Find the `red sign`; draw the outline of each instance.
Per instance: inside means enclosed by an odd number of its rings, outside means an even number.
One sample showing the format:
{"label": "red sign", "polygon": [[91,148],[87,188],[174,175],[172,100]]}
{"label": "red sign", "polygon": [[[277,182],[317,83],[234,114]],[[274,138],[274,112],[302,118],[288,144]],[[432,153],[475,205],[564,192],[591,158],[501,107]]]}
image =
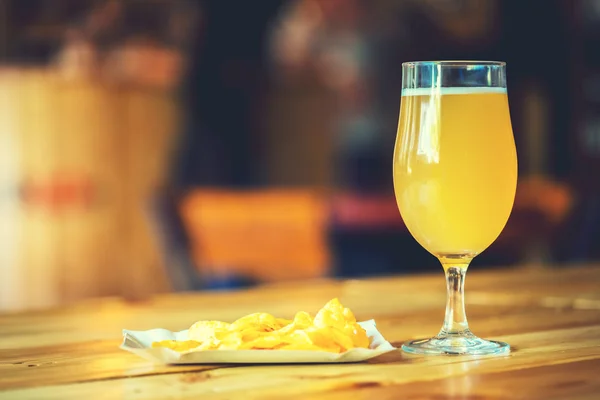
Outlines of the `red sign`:
{"label": "red sign", "polygon": [[71,176],[63,174],[58,174],[51,178],[44,180],[31,180],[22,184],[21,194],[21,198],[26,205],[31,206],[43,207],[55,212],[76,209],[88,208],[91,203],[93,196],[93,189],[89,178],[81,176]]}

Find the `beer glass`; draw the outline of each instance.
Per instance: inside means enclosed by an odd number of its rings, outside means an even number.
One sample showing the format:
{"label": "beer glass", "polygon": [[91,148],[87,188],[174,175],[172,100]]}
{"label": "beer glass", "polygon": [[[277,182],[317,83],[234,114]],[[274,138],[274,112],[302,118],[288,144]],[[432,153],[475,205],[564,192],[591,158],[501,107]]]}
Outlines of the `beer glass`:
{"label": "beer glass", "polygon": [[402,93],[400,114],[393,163],[393,176],[396,199],[402,218],[413,237],[428,251],[439,259],[445,272],[447,283],[447,299],[445,320],[440,332],[434,338],[414,340],[403,345],[403,350],[410,353],[427,354],[493,354],[509,352],[509,344],[481,339],[469,331],[464,304],[464,287],[466,271],[472,259],[486,249],[497,238],[507,222],[513,206],[517,181],[517,158],[510,118],[506,86],[505,63],[481,61],[435,61],[431,62],[407,62],[402,65]]}

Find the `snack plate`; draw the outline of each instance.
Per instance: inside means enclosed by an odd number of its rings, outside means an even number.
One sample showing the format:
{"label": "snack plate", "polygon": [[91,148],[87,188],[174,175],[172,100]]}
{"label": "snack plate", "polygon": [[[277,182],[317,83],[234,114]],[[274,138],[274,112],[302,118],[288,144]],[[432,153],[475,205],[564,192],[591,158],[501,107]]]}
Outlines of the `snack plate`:
{"label": "snack plate", "polygon": [[211,350],[178,352],[168,348],[153,348],[151,343],[163,340],[188,340],[188,331],[173,332],[163,329],[156,329],[145,331],[135,331],[123,330],[123,341],[120,348],[135,354],[143,358],[157,363],[178,365],[189,364],[279,364],[302,363],[344,363],[364,361],[392,351],[397,350],[378,332],[374,319],[358,323],[365,329],[370,340],[370,349],[356,348],[339,354],[321,351],[295,350]]}

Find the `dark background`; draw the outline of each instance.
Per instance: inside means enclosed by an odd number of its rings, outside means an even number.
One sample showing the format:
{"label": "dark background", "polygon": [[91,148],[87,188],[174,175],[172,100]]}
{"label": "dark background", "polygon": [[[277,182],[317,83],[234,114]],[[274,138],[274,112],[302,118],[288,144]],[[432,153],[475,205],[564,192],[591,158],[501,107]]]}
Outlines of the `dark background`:
{"label": "dark background", "polygon": [[[93,0],[5,0],[0,3],[0,55],[5,68],[56,68],[58,54],[83,43],[93,50],[95,63],[100,65],[126,43],[135,51],[152,48],[136,77],[144,85],[172,93],[181,115],[165,177],[146,200],[157,205],[149,218],[157,221],[167,278],[170,270],[188,264],[185,281],[204,268],[195,260],[194,238],[179,205],[188,196],[206,188],[235,192],[300,189],[320,194],[328,206],[326,236],[331,259],[327,273],[343,277],[422,272],[437,269],[437,262],[414,242],[399,218],[392,192],[391,162],[401,91],[401,63],[405,61],[462,59],[506,61],[510,108],[519,159],[519,185],[514,211],[506,229],[495,244],[473,262],[477,266],[562,265],[592,261],[600,258],[600,185],[596,174],[600,167],[600,0],[370,0],[264,0],[260,1],[208,0],[204,1],[164,0],[97,1]],[[228,287],[261,281],[255,277],[237,273],[222,279],[210,278],[184,288]],[[177,65],[181,67],[160,70],[159,65]],[[174,64],[160,64],[165,60],[179,60]],[[92,73],[102,77],[100,66]]]}

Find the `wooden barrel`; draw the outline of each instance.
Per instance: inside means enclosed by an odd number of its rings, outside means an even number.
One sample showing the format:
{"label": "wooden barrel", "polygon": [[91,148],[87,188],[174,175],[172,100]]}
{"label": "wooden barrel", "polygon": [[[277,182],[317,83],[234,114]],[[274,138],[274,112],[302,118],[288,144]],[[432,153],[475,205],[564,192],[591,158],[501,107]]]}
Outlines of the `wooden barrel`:
{"label": "wooden barrel", "polygon": [[169,93],[127,85],[110,84],[89,78],[66,80],[49,70],[0,70],[0,219],[1,261],[0,276],[0,309],[19,309],[45,307],[91,296],[123,295],[130,297],[138,297],[164,289],[158,255],[145,218],[145,207],[149,197],[162,181],[177,122],[176,107]]}

